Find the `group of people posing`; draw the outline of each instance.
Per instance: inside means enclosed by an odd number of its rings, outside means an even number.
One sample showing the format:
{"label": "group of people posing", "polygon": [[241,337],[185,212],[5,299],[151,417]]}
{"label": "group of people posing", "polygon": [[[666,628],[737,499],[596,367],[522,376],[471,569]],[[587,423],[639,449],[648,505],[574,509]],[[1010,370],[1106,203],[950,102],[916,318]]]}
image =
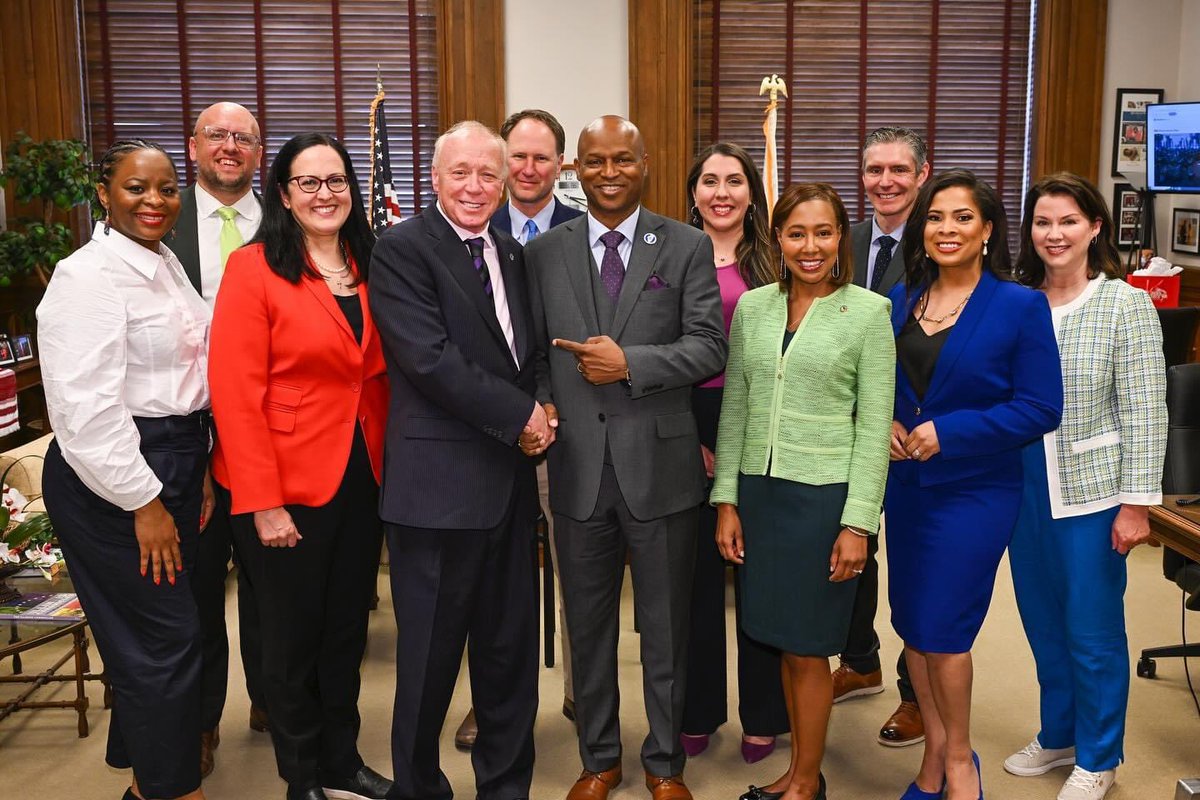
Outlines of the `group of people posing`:
{"label": "group of people posing", "polygon": [[[1006,548],[1041,688],[1041,730],[1003,766],[1017,776],[1073,765],[1060,800],[1100,800],[1111,786],[1122,752],[1129,669],[1123,611],[1126,553],[1149,537],[1147,506],[1159,503],[1166,425],[1161,331],[1148,295],[1123,283],[1111,216],[1095,186],[1065,172],[1037,180],[1025,200],[1017,262],[1010,259],[1006,211],[993,188],[966,169],[931,174],[923,139],[906,128],[877,128],[862,146],[862,181],[874,214],[855,226],[830,184],[792,184],[770,209],[757,168],[741,146],[718,142],[699,154],[687,179],[688,223],[656,215],[640,203],[650,166],[640,130],[622,117],[600,116],[579,134],[575,167],[589,205],[581,214],[552,195],[566,146],[563,127],[545,110],[519,111],[498,132],[462,121],[437,138],[432,167],[433,204],[375,238],[346,148],[324,133],[297,134],[275,154],[260,195],[250,185],[263,154],[259,127],[245,107],[223,102],[203,111],[188,145],[198,182],[181,190],[173,160],[152,141],[117,141],[100,160],[99,200],[107,214],[88,244],[59,264],[38,313],[43,381],[55,437],[45,461],[45,499],[115,692],[107,763],[134,771],[127,798],[204,798],[200,780],[213,766],[228,673],[223,591],[230,557],[237,563],[240,628],[253,728],[270,731],[288,799],[446,800],[454,795],[439,762],[439,743],[465,647],[474,709],[458,733],[470,748],[480,800],[530,798],[538,691],[537,549],[538,465],[548,478],[552,552],[562,591],[566,683],[562,711],[576,722],[583,769],[566,800],[604,800],[623,779],[617,665],[619,595],[628,560],[634,591],[648,732],[639,755],[652,800],[691,800],[682,772],[727,717],[724,575],[735,564],[742,757],[754,764],[790,733],[789,768],[740,800],[811,800],[827,796],[821,765],[833,702],[880,691],[877,536],[886,523],[891,621],[905,644],[899,663],[902,705],[879,733],[883,745],[925,744],[920,767],[901,800],[983,798],[980,764],[970,742],[972,652]],[[357,747],[359,676],[384,539],[398,633],[391,780],[364,764]]]}

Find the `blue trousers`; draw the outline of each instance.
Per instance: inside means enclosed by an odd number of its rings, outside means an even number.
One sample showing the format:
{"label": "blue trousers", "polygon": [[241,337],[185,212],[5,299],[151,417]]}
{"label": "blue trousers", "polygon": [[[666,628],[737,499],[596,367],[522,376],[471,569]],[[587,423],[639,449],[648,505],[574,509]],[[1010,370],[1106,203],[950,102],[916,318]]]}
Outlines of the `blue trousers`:
{"label": "blue trousers", "polygon": [[1111,528],[1119,507],[1075,517],[1052,519],[1050,511],[1044,445],[1039,440],[1024,449],[1025,482],[1019,518],[1009,551],[1018,608],[1035,659],[1040,689],[1041,730],[1037,737],[1044,748],[1054,749],[1075,747],[1077,765],[1092,772],[1113,769],[1123,760],[1123,741],[1130,676],[1123,598],[1127,581],[1126,558],[1111,548]]}

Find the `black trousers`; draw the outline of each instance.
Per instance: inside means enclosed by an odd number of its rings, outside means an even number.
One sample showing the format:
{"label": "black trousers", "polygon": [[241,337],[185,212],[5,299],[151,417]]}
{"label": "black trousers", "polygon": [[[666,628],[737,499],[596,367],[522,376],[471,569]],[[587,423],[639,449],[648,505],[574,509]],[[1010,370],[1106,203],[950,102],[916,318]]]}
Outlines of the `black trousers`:
{"label": "black trousers", "polygon": [[[698,509],[695,570],[691,599],[691,617],[687,661],[687,679],[682,732],[694,735],[711,734],[727,720],[726,597],[727,563],[722,559],[715,543],[716,511],[706,503]],[[740,584],[735,581],[735,601],[739,714],[743,735],[772,736],[787,733],[789,726],[781,679],[781,656],[778,650],[747,637],[741,629]],[[722,393],[721,387],[710,387],[693,390],[693,410],[702,444],[714,450]]]}
{"label": "black trousers", "polygon": [[[874,627],[874,622],[878,604],[879,577],[878,550],[878,537],[868,537],[868,553],[863,572],[859,577],[846,646],[841,658],[851,669],[861,674],[869,673],[882,668],[879,654],[880,642]],[[916,696],[912,687],[904,654],[902,649],[897,660],[897,684],[902,701],[916,702]]]}
{"label": "black trousers", "polygon": [[164,486],[159,497],[176,522],[184,568],[171,586],[165,579],[156,586],[149,571],[142,577],[133,515],[93,494],[64,460],[57,441],[52,441],[45,456],[43,479],[44,498],[113,690],[113,705],[105,761],[117,769],[132,769],[145,798],[177,798],[200,787],[199,760],[200,709],[200,627],[190,582],[196,553],[204,471],[208,460],[208,414],[202,411],[189,416],[134,420],[141,436],[141,453]]}
{"label": "black trousers", "polygon": [[378,489],[361,432],[357,431],[341,486],[330,502],[320,507],[285,505],[302,537],[294,548],[265,547],[259,542],[252,513],[232,516],[234,537],[252,581],[262,628],[262,675],[279,775],[291,786],[305,788],[319,785],[323,776],[352,777],[364,764],[358,752],[360,668],[366,645],[369,609],[376,591],[382,527],[378,516]]}
{"label": "black trousers", "polygon": [[471,755],[478,800],[512,800],[529,797],[534,763],[533,725],[537,714],[539,634],[535,524],[537,501],[532,474],[527,481],[518,480],[500,524],[488,530],[439,530],[387,524],[392,592],[397,626],[396,691],[392,731],[394,798],[401,800],[449,800],[455,795],[440,765],[439,740],[466,646],[472,698],[479,730]]}
{"label": "black trousers", "polygon": [[238,564],[237,577],[239,637],[247,691],[253,705],[265,709],[266,703],[261,674],[262,653],[260,625],[250,576],[247,570],[240,567],[242,560],[233,543],[229,493],[221,487],[216,487],[216,503],[211,520],[199,537],[197,561],[191,583],[199,615],[202,638],[202,698],[201,729],[208,732],[220,724],[227,695],[229,650],[225,611],[225,588],[230,557]]}

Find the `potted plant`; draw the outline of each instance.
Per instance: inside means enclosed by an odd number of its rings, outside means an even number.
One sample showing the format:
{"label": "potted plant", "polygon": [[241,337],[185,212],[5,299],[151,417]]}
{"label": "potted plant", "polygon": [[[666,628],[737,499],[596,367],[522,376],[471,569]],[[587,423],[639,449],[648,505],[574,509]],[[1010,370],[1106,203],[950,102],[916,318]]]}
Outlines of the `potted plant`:
{"label": "potted plant", "polygon": [[0,233],[0,286],[10,286],[16,277],[32,274],[45,286],[56,263],[74,250],[74,238],[68,225],[54,219],[55,210],[68,211],[91,200],[94,189],[94,177],[87,148],[83,141],[53,139],[36,142],[23,132],[19,132],[6,151],[4,169],[0,174],[0,185],[11,185],[18,203],[36,203],[41,216],[35,218],[21,217],[10,220],[9,230]]}

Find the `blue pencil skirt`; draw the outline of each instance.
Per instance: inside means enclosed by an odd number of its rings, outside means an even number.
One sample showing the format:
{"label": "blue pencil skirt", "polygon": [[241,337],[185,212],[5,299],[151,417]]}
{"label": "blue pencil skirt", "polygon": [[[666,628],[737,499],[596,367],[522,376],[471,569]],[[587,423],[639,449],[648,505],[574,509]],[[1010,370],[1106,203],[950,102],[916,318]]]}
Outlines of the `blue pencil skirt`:
{"label": "blue pencil skirt", "polygon": [[1115,768],[1123,759],[1123,738],[1130,680],[1130,670],[1123,601],[1127,581],[1126,558],[1111,547],[1111,531],[1119,506],[1080,516],[1052,519],[1050,511],[1044,446],[1040,440],[1024,448],[1025,484],[1020,514],[1009,552],[1017,603],[1036,664],[1040,693],[1041,730],[1038,737],[1043,747],[1055,749],[1075,746],[1077,765],[1092,772]]}
{"label": "blue pencil skirt", "polygon": [[967,481],[926,487],[889,478],[885,502],[889,595],[893,627],[906,644],[923,652],[958,653],[970,651],[990,605],[997,568],[1014,530],[1021,496],[1020,475],[1010,478],[974,477]]}

